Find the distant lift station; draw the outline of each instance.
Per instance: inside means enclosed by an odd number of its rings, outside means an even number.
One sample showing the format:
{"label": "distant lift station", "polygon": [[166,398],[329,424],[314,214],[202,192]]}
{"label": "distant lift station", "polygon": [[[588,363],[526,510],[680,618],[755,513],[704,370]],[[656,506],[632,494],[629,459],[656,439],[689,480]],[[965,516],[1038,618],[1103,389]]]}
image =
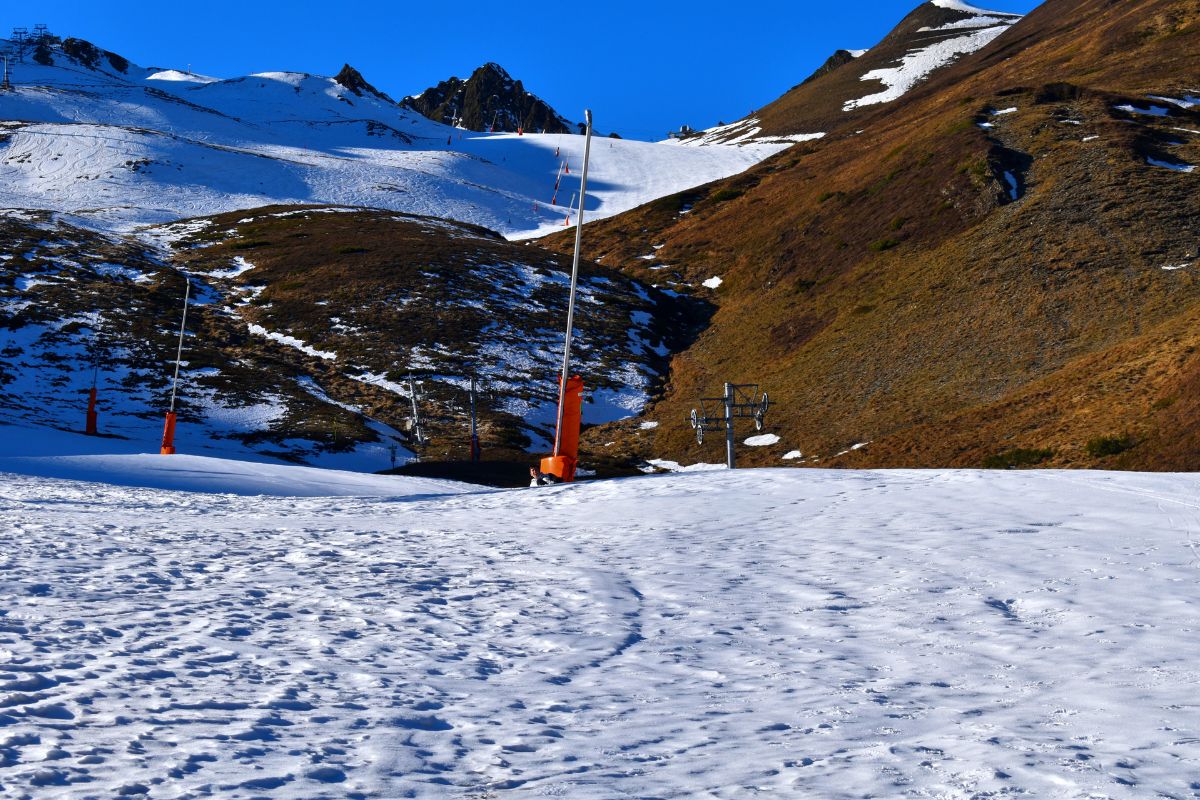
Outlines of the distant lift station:
{"label": "distant lift station", "polygon": [[756,430],[762,431],[769,404],[767,392],[759,393],[759,385],[725,383],[723,397],[700,398],[700,410],[693,408],[690,417],[691,427],[695,430],[697,442],[703,444],[705,432],[723,427],[726,435],[726,460],[728,469],[734,469],[736,465],[734,423],[735,418],[753,418]]}

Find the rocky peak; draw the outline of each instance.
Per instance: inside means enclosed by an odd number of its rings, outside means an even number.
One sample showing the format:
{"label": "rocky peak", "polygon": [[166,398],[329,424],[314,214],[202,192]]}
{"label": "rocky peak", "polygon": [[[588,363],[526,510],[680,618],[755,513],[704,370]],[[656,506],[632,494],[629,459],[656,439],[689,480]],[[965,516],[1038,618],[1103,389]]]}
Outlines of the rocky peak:
{"label": "rocky peak", "polygon": [[519,129],[552,133],[572,133],[575,127],[541,99],[526,90],[521,81],[515,79],[501,66],[493,62],[488,62],[474,70],[468,80],[453,77],[404,100],[402,104],[435,121],[477,131],[515,131]]}
{"label": "rocky peak", "polygon": [[347,63],[342,68],[334,78],[335,81],[357,96],[370,95],[390,103],[394,101],[387,95],[377,89],[367,81],[359,71]]}

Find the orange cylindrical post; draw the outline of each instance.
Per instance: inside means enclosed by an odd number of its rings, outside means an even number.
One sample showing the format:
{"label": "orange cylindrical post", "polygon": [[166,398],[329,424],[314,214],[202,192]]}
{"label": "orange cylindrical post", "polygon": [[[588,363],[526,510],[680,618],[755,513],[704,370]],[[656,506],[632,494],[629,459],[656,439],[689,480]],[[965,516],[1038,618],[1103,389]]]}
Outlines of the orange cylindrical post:
{"label": "orange cylindrical post", "polygon": [[160,450],[160,454],[174,454],[176,451],[173,443],[175,430],[176,416],[175,412],[168,412],[166,415],[162,442]]}
{"label": "orange cylindrical post", "polygon": [[582,377],[573,376],[567,380],[564,391],[562,425],[557,434],[555,454],[542,459],[540,468],[543,473],[556,475],[564,482],[572,482],[576,471],[581,424],[583,384]]}
{"label": "orange cylindrical post", "polygon": [[97,413],[96,409],[97,389],[93,386],[90,390],[85,432],[88,435],[98,435],[97,424]]}

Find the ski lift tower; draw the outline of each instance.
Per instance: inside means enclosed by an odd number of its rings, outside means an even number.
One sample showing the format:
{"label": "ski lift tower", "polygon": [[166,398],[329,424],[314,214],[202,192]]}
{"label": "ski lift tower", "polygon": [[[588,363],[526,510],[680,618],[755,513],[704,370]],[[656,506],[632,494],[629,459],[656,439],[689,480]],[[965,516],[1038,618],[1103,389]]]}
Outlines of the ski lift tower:
{"label": "ski lift tower", "polygon": [[12,85],[10,81],[10,59],[12,55],[8,49],[3,50],[5,51],[0,52],[0,56],[3,60],[3,78],[0,84],[0,91],[7,92],[12,91]]}
{"label": "ski lift tower", "polygon": [[734,420],[740,418],[753,418],[756,430],[762,431],[769,404],[767,392],[760,393],[758,384],[725,384],[723,397],[700,398],[700,409],[691,409],[690,424],[695,431],[698,444],[703,444],[705,431],[724,428],[726,441],[726,462],[729,469],[736,467]]}
{"label": "ski lift tower", "polygon": [[25,52],[29,45],[29,33],[27,28],[23,27],[14,27],[10,35],[10,39],[13,55],[18,62],[23,62]]}

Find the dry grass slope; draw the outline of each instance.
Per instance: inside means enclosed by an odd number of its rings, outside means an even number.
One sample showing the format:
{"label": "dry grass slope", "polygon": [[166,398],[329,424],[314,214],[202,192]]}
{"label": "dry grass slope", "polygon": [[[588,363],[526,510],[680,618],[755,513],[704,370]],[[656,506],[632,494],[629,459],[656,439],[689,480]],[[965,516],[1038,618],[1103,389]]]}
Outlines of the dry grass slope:
{"label": "dry grass slope", "polygon": [[[744,463],[781,466],[784,451],[803,450],[805,464],[869,466],[975,466],[1017,448],[1053,452],[1041,465],[1187,470],[1200,467],[1193,386],[1200,378],[1195,320],[1200,313],[1200,176],[1151,164],[1200,164],[1200,112],[1147,97],[1200,95],[1200,4],[1192,0],[1050,0],[983,50],[949,68],[902,100],[856,117],[820,142],[798,145],[740,176],[588,225],[586,254],[638,277],[710,299],[719,306],[710,326],[690,348],[674,357],[664,394],[645,415],[662,423],[649,432],[624,424],[593,432],[590,445],[635,456],[661,456],[688,462],[720,459],[716,443],[698,447],[684,421],[697,396],[714,394],[723,380],[763,383],[776,401],[769,422],[781,443],[745,452]],[[1133,445],[1114,455],[1086,445],[1103,436]],[[561,233],[542,242],[565,253],[571,241]],[[815,92],[842,70],[836,70],[802,87]],[[715,291],[699,285],[711,275],[724,279]],[[1158,116],[1120,109],[1166,107]],[[655,262],[638,258],[660,244]]]}

